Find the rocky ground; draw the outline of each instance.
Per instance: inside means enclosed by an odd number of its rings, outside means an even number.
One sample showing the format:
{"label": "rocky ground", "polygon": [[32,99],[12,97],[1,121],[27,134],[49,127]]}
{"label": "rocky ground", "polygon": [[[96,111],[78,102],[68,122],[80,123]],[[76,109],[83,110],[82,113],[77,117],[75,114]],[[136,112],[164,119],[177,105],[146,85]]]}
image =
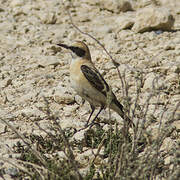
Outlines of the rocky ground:
{"label": "rocky ground", "polygon": [[[150,100],[146,119],[153,116],[155,121],[149,128],[154,131],[153,135],[156,136],[156,130],[159,126],[159,123],[166,123],[172,116],[177,121],[172,121],[172,127],[176,130],[177,134],[176,138],[167,137],[162,145],[162,149],[168,150],[179,145],[180,119],[180,108],[178,104],[180,101],[180,0],[162,0],[118,1],[76,0],[69,4],[69,1],[51,0],[52,1],[40,0],[35,1],[21,0],[2,0],[0,7],[0,115],[1,120],[0,123],[0,158],[18,157],[18,155],[11,150],[18,141],[22,141],[3,120],[10,123],[19,133],[25,136],[34,135],[40,135],[44,136],[47,134],[37,127],[36,122],[46,131],[50,131],[51,124],[45,112],[46,104],[45,99],[47,100],[51,112],[57,114],[60,118],[59,122],[62,128],[72,127],[78,129],[85,125],[90,109],[88,103],[80,105],[82,101],[69,86],[69,61],[71,57],[68,53],[55,45],[59,42],[69,44],[77,40],[82,40],[86,42],[90,49],[94,63],[111,86],[118,99],[125,103],[127,95],[124,90],[116,69],[110,59],[98,44],[94,40],[87,36],[82,34],[73,28],[65,7],[69,7],[74,23],[84,32],[91,34],[101,42],[110,53],[115,60],[120,64],[119,69],[129,87],[128,92],[131,108],[133,109],[137,95],[137,83],[141,82],[139,96],[138,104],[141,110],[147,103],[149,96],[154,95]],[[0,161],[0,169],[5,169],[4,177],[11,179],[16,172],[10,170],[9,164]],[[122,125],[123,120],[116,113],[112,112],[112,118]],[[101,112],[100,120],[107,120],[108,110]],[[74,139],[83,139],[84,131],[75,135]],[[134,119],[135,124],[138,120],[138,114]],[[74,95],[76,100],[80,104],[74,103]]]}

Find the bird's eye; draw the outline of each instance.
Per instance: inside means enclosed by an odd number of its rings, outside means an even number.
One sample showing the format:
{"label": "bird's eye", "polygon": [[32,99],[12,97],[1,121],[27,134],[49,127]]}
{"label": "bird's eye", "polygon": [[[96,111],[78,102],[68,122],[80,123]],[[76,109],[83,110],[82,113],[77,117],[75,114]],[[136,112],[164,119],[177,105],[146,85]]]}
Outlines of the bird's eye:
{"label": "bird's eye", "polygon": [[82,57],[84,56],[86,52],[84,52],[86,51],[78,47],[75,47],[71,46],[70,48],[77,56]]}

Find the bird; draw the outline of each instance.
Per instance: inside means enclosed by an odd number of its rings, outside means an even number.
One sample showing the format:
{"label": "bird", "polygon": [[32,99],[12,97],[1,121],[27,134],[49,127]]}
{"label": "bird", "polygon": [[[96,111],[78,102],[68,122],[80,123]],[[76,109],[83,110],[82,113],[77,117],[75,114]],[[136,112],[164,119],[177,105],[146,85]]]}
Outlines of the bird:
{"label": "bird", "polygon": [[[87,121],[86,126],[88,126],[90,120],[96,108],[97,107],[101,107],[100,108],[98,112],[94,118],[92,122],[93,123],[97,117],[98,117],[102,110],[107,108],[108,107],[113,110],[120,115],[121,118],[133,127],[134,127],[134,124],[126,114],[125,114],[123,106],[117,99],[115,95],[112,91],[111,88],[97,69],[93,63],[91,57],[90,51],[87,45],[82,41],[77,41],[75,42],[71,44],[73,45],[68,45],[61,43],[57,44],[57,45],[70,51],[72,58],[71,62],[70,63],[70,83],[72,87],[76,92],[79,96],[80,96],[85,100],[89,102],[91,108],[91,112],[89,116]],[[109,98],[109,103],[108,101]]]}

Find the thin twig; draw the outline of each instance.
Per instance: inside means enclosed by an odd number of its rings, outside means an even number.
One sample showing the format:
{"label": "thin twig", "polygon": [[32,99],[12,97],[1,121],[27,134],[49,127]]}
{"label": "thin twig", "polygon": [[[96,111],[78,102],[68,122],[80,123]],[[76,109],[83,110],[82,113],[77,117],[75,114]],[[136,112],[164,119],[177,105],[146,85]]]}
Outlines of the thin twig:
{"label": "thin twig", "polygon": [[91,162],[91,165],[94,164],[94,163],[96,159],[99,154],[100,151],[103,146],[104,141],[106,137],[107,136],[105,136],[107,132],[104,132],[102,136],[102,139],[98,146],[96,154],[95,153],[94,158]]}

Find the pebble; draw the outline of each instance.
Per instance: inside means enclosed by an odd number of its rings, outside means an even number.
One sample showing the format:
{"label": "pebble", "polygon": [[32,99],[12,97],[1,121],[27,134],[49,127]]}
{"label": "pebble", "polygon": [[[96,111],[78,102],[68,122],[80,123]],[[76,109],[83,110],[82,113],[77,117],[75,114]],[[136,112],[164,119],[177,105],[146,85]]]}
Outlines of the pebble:
{"label": "pebble", "polygon": [[53,56],[45,56],[43,57],[38,57],[38,63],[40,67],[44,67],[49,66],[51,65],[56,66],[59,64],[60,64],[60,63],[57,57]]}

